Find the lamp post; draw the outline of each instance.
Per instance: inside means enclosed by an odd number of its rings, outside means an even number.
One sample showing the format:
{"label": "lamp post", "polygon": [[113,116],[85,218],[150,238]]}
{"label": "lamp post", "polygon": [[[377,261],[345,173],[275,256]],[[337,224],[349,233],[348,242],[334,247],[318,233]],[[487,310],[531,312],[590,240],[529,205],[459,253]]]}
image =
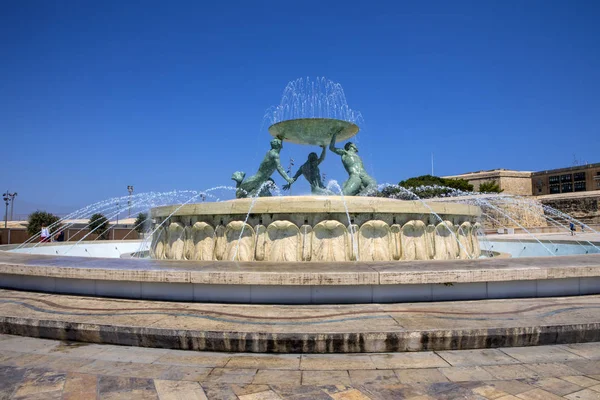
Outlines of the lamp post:
{"label": "lamp post", "polygon": [[128,217],[131,218],[131,196],[134,190],[134,186],[128,184],[127,189],[129,193],[128,206]]}
{"label": "lamp post", "polygon": [[5,228],[7,228],[8,214],[8,209],[9,203],[11,206],[11,219],[12,221],[13,209],[14,197],[17,196],[17,193],[11,193],[7,190],[3,195],[3,199],[5,203]]}
{"label": "lamp post", "polygon": [[10,220],[13,221],[14,219],[14,209],[15,197],[16,197],[18,193],[16,192],[13,193],[8,195],[11,197],[10,218]]}
{"label": "lamp post", "polygon": [[17,194],[17,192],[11,193],[8,190],[2,194],[2,198],[4,199],[4,204],[6,205],[6,209],[4,211],[4,228],[8,228],[8,206],[10,203],[10,219],[12,222],[13,210],[13,205],[15,201],[15,197]]}
{"label": "lamp post", "polygon": [[7,228],[8,210],[9,201],[8,192],[7,192],[3,194],[3,199],[5,202],[5,222],[4,226],[5,230]]}

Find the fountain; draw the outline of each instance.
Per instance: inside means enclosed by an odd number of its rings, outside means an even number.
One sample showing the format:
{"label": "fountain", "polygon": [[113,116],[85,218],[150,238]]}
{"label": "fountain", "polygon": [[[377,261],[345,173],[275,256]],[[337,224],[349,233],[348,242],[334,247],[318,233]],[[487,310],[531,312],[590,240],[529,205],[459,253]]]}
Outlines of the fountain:
{"label": "fountain", "polygon": [[[422,200],[419,190],[398,188],[390,198],[380,197],[384,190],[364,169],[356,144],[346,141],[358,134],[363,116],[349,108],[341,85],[322,79],[290,81],[279,104],[266,112],[271,145],[253,176],[238,170],[231,175],[236,185],[197,191],[140,194],[131,197],[106,200],[76,211],[50,228],[63,230],[76,220],[86,220],[97,211],[116,218],[124,211],[118,204],[130,204],[134,212],[149,210],[150,227],[141,241],[88,241],[92,231],[69,243],[28,243],[0,248],[0,288],[12,290],[130,299],[252,304],[364,304],[354,308],[365,311],[366,303],[393,303],[600,295],[600,241],[597,236],[569,240],[537,237],[550,230],[568,232],[569,223],[581,223],[556,210],[524,198],[494,194],[473,194],[442,187],[443,196]],[[32,321],[0,315],[0,332],[96,342],[204,350],[290,352],[447,350],[468,348],[576,342],[600,339],[599,321],[571,326],[558,317],[550,327],[517,325],[506,330],[491,319],[482,322],[485,326],[465,333],[458,324],[450,331],[425,330],[399,334],[398,327],[386,331],[376,319],[356,333],[344,324],[354,317],[337,319],[321,333],[298,324],[300,330],[281,335],[268,321],[255,322],[263,331],[233,332],[217,326],[216,331],[191,331],[185,326],[166,329],[109,325],[98,328],[97,321],[78,323],[84,314],[57,310],[43,314],[45,301],[24,306],[41,314]],[[320,155],[313,151],[293,175],[281,166],[280,153],[287,144],[320,147]],[[339,156],[349,177],[340,185],[332,179],[326,184],[319,167],[327,155]],[[311,196],[283,196],[273,177],[276,170],[283,180],[282,191],[288,190],[302,176],[310,183]],[[214,318],[205,310],[193,311],[184,304],[175,315],[179,318]],[[24,303],[23,296],[15,295],[3,305],[3,312]],[[490,233],[520,230],[524,235],[504,237]],[[165,303],[160,307],[141,308],[146,315],[168,308]],[[311,316],[316,327],[323,321],[315,305],[316,315]],[[218,191],[225,190],[236,198],[223,200]],[[237,314],[227,318],[242,318],[247,325],[255,323]],[[578,315],[576,309],[568,308],[569,318]],[[583,299],[595,307],[593,296]],[[591,227],[585,226],[590,235],[598,235]]]}
{"label": "fountain", "polygon": [[[472,259],[480,256],[477,232],[480,213],[478,207],[458,204],[428,204],[417,201],[403,201],[367,196],[377,192],[377,183],[365,171],[356,145],[350,142],[342,148],[336,148],[334,144],[350,139],[358,133],[359,127],[354,123],[360,115],[349,108],[339,84],[318,80],[314,82],[299,80],[286,87],[281,104],[275,108],[269,133],[275,137],[256,174],[246,180],[244,172],[236,171],[232,177],[237,183],[236,200],[214,203],[189,204],[174,211],[175,205],[152,209],[152,216],[161,227],[154,232],[150,255],[156,259],[193,260],[221,260],[265,262],[389,261]],[[313,196],[271,198],[268,188],[274,184],[271,175],[276,171],[287,181],[286,190],[295,182],[282,168],[279,157],[284,142],[324,147],[320,160],[325,158],[326,147],[341,158],[349,177],[337,195],[325,189],[317,172],[316,154],[301,168],[314,169],[302,173],[310,179]],[[285,120],[285,111],[294,118]],[[345,119],[329,118],[329,115]]]}

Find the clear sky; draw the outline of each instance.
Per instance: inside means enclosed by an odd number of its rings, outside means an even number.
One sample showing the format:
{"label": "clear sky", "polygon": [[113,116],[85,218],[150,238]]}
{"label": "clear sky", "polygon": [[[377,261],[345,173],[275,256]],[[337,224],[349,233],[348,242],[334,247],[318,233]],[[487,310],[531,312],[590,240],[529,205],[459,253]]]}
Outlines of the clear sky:
{"label": "clear sky", "polygon": [[[362,113],[365,121],[356,139],[367,170],[381,183],[391,183],[431,172],[431,152],[436,176],[490,169],[542,170],[573,165],[574,160],[600,163],[600,1],[527,0],[410,2],[296,1],[47,1],[4,1],[0,13],[0,128],[2,155],[1,190],[18,191],[15,213],[26,213],[38,207],[61,213],[109,197],[127,194],[126,185],[134,185],[137,192],[183,189],[201,190],[232,183],[229,176],[238,169],[253,175],[272,139],[262,121],[267,107],[278,104],[287,82],[302,77],[325,77],[343,85],[349,105]],[[280,157],[285,167],[293,156],[298,167],[313,147],[285,144]],[[346,180],[339,157],[330,152],[321,167],[329,179]],[[309,191],[307,185],[299,180],[293,194]]]}

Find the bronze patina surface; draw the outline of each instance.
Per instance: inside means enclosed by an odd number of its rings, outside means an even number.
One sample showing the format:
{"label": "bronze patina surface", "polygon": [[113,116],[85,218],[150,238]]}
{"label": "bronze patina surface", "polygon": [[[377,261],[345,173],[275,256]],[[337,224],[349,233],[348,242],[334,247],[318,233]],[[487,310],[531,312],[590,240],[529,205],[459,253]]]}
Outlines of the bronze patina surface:
{"label": "bronze patina surface", "polygon": [[318,145],[316,146],[329,145],[332,136],[337,132],[337,141],[344,141],[354,136],[358,133],[359,129],[357,125],[347,121],[327,118],[303,118],[283,121],[272,125],[268,129],[270,134],[285,141],[299,144]]}

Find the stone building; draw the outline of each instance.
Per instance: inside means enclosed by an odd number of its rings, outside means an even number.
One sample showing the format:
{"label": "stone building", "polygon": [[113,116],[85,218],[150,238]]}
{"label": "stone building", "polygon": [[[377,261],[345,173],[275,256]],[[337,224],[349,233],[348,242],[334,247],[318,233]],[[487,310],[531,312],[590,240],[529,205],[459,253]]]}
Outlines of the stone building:
{"label": "stone building", "polygon": [[[536,207],[530,207],[535,211],[530,215],[519,215],[519,207],[503,210],[518,220],[521,225],[527,227],[545,226],[543,206],[548,206],[567,214],[586,224],[600,224],[600,163],[535,172],[519,171],[500,169],[473,172],[445,177],[451,179],[464,179],[474,186],[474,191],[478,191],[481,183],[492,181],[498,184],[506,195],[530,196]],[[499,216],[495,216],[503,226],[511,226],[510,222],[504,220]]]}
{"label": "stone building", "polygon": [[600,163],[542,171],[531,173],[533,193],[532,194],[538,196],[556,194],[580,192],[593,191],[600,190]]}
{"label": "stone building", "polygon": [[452,179],[464,179],[474,186],[474,191],[479,191],[479,187],[482,183],[492,181],[498,184],[505,194],[511,194],[525,196],[532,196],[532,179],[531,181],[532,172],[524,171],[519,171],[503,169],[496,169],[494,170],[471,172],[459,175],[445,176],[443,178]]}

